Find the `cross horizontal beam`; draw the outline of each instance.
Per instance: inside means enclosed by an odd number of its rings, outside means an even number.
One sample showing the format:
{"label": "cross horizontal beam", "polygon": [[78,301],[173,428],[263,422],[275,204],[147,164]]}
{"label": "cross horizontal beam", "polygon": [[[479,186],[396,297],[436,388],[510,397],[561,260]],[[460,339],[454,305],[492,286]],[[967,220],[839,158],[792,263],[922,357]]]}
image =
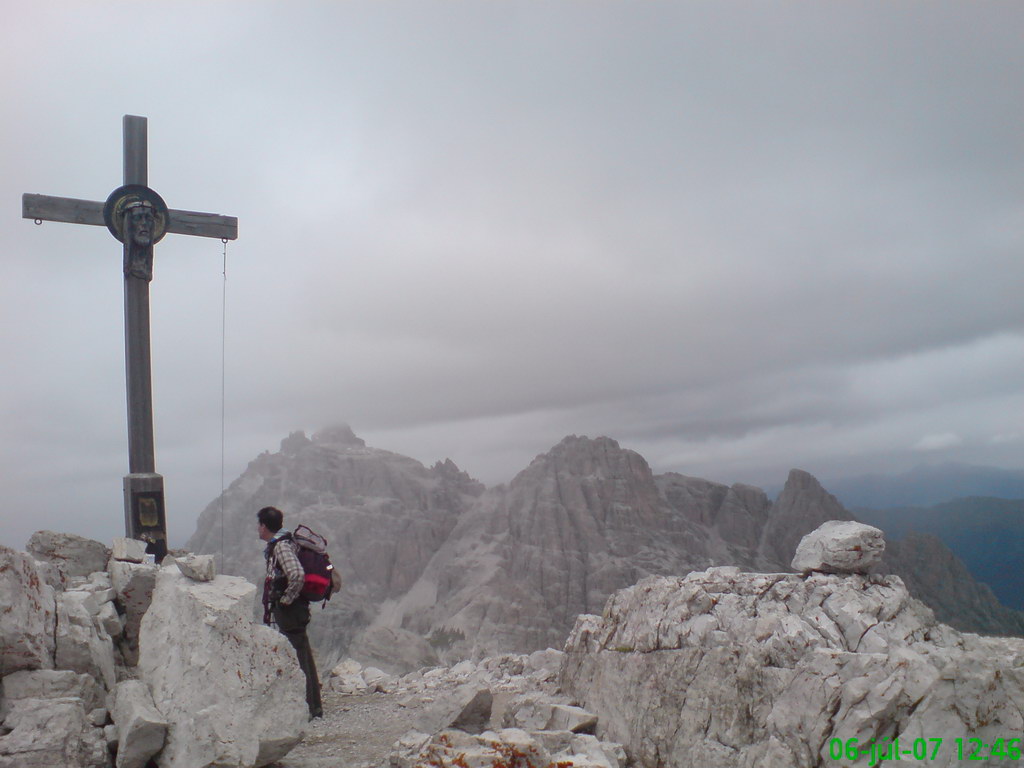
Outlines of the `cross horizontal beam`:
{"label": "cross horizontal beam", "polygon": [[[58,222],[105,226],[103,215],[104,202],[27,193],[23,195],[23,218]],[[168,213],[167,233],[172,233],[231,240],[237,239],[237,217],[171,209]]]}

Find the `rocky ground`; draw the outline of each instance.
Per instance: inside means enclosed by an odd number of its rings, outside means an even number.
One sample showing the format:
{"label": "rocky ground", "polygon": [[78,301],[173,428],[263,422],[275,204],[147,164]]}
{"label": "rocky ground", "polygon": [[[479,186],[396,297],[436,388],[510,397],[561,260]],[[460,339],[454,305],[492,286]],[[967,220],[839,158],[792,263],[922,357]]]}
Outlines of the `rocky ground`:
{"label": "rocky ground", "polygon": [[324,697],[324,717],[313,721],[305,739],[282,760],[274,764],[274,768],[372,768],[387,764],[388,755],[401,736],[412,728],[416,718],[428,706],[427,702],[400,694],[375,692],[362,694],[327,693]]}
{"label": "rocky ground", "polygon": [[348,660],[327,673],[324,688],[324,717],[311,722],[305,739],[272,768],[364,768],[462,765],[468,758],[475,765],[504,765],[510,755],[526,757],[522,765],[549,765],[560,761],[590,768],[620,768],[626,761],[620,746],[600,742],[592,734],[597,718],[575,707],[557,691],[556,678],[564,654],[551,649],[524,656],[508,655],[489,658],[477,664],[466,661],[455,666],[424,669],[399,678]]}

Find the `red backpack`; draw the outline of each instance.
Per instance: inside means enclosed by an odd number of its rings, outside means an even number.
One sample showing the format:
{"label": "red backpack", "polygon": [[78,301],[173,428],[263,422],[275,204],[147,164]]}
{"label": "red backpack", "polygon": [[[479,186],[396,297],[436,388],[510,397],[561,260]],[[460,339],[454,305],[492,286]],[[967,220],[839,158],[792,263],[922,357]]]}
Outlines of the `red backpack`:
{"label": "red backpack", "polygon": [[331,562],[327,549],[327,540],[304,525],[299,525],[291,535],[283,538],[291,538],[296,545],[297,557],[304,570],[304,583],[300,596],[312,602],[328,601],[333,593],[341,589],[341,577]]}

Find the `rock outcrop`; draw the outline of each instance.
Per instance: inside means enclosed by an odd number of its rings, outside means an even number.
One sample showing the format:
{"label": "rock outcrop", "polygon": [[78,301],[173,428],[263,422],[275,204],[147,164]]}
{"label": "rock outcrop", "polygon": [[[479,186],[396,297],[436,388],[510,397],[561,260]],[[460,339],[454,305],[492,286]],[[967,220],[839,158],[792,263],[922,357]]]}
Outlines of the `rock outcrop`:
{"label": "rock outcrop", "polygon": [[152,757],[163,749],[169,724],[165,717],[156,709],[149,687],[140,680],[125,680],[118,684],[113,696],[114,700],[112,715],[118,735],[117,768],[144,768]]}
{"label": "rock outcrop", "polygon": [[[929,766],[959,765],[955,739],[980,739],[990,745],[1024,729],[1024,640],[962,634],[936,621],[930,609],[911,597],[900,578],[891,575],[751,574],[727,566],[674,578],[651,577],[610,597],[601,616],[579,616],[567,643],[561,678],[564,691],[599,717],[597,736],[622,743],[632,759],[644,766],[683,768],[695,765],[807,768],[869,765],[897,739],[901,749],[912,750],[922,738],[932,754],[938,737],[944,742]],[[864,753],[850,760],[845,750],[853,738]]]}
{"label": "rock outcrop", "polygon": [[301,739],[308,714],[304,696],[305,681],[291,647],[282,635],[269,627],[253,625],[252,612],[256,588],[239,577],[219,576],[210,581],[193,581],[172,564],[160,569],[151,605],[142,621],[138,673],[151,692],[156,711],[169,723],[166,742],[156,761],[159,768],[190,768],[207,765],[264,766],[282,757]]}
{"label": "rock outcrop", "polygon": [[[593,733],[598,717],[570,704],[556,689],[556,680],[563,653],[550,649],[527,655],[500,655],[477,662],[463,661],[454,666],[425,669],[386,681],[388,690],[410,707],[426,701],[431,705],[414,719],[414,727],[395,744],[387,764],[395,768],[497,768],[569,765],[579,768],[626,768],[626,753],[620,744],[599,740]],[[349,679],[367,675],[350,659],[336,670]]]}
{"label": "rock outcrop", "polygon": [[110,549],[101,543],[78,535],[48,531],[38,531],[31,536],[26,546],[27,552],[40,561],[54,565],[65,579],[88,576],[93,573],[105,570],[110,554]]}
{"label": "rock outcrop", "polygon": [[0,675],[5,676],[20,670],[47,669],[52,668],[55,645],[54,634],[57,610],[55,591],[44,579],[33,559],[28,555],[0,545],[0,603],[4,608],[0,613]]}
{"label": "rock outcrop", "polygon": [[[114,560],[103,559],[112,552],[101,543],[43,531],[33,536],[33,550],[48,559],[40,562],[28,554],[0,546],[0,745],[0,768],[143,768],[153,760],[161,768],[219,764],[255,768],[277,759],[302,737],[306,720],[305,683],[289,643],[273,629],[253,626],[251,616],[255,587],[240,578],[224,576],[202,583],[185,577],[173,563],[161,570],[153,564],[118,561],[117,556],[135,558],[140,547],[122,541],[113,548]],[[185,558],[200,579],[209,576],[210,558]],[[155,609],[151,603],[158,573],[160,586]],[[144,665],[133,666],[141,643]]]}

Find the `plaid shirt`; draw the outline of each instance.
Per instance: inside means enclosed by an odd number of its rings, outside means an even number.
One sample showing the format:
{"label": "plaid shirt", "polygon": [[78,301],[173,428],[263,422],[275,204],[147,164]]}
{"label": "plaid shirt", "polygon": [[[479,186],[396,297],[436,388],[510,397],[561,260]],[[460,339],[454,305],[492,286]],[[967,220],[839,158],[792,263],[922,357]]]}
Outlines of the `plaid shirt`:
{"label": "plaid shirt", "polygon": [[280,538],[290,532],[282,530],[277,533],[268,543],[265,553],[267,562],[266,577],[273,587],[274,581],[282,576],[286,579],[286,586],[280,597],[280,604],[286,606],[291,604],[298,596],[304,584],[304,571],[297,556],[295,543],[289,538]]}

